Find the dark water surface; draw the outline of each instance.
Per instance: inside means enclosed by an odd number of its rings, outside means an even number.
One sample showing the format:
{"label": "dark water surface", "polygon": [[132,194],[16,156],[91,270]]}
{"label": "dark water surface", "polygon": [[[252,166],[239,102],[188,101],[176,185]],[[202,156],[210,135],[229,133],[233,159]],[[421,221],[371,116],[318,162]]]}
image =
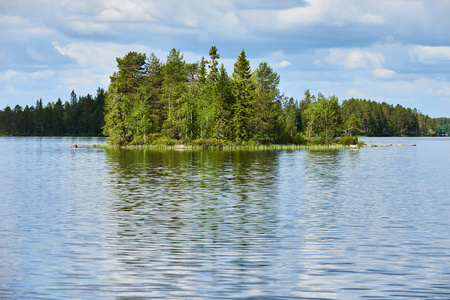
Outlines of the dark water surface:
{"label": "dark water surface", "polygon": [[70,145],[103,143],[103,139],[75,138],[31,138],[1,137],[0,145],[0,299],[117,299],[180,298],[233,299],[237,298],[300,299],[450,299],[450,138],[364,138],[368,144],[417,144],[417,147],[366,148],[355,151],[129,151],[88,148],[72,149]]}

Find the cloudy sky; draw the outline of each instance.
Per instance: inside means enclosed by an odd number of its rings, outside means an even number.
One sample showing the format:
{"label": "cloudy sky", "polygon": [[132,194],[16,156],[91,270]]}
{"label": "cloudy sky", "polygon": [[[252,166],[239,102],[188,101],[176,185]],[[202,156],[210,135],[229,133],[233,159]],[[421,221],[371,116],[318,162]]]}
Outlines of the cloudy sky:
{"label": "cloudy sky", "polygon": [[211,46],[216,45],[229,74],[233,72],[233,63],[244,48],[254,70],[260,62],[268,62],[281,76],[280,90],[287,95],[301,100],[307,88],[314,94],[320,92],[326,96],[336,95],[340,99],[361,98],[414,108],[433,117],[450,116],[450,0],[260,0],[77,0],[0,0],[0,107],[34,105],[40,97],[45,103],[59,99],[68,100],[72,89],[79,95],[95,94],[98,87],[108,88],[110,75],[117,69],[115,57],[122,57],[130,51],[154,53],[164,62],[171,48],[179,49],[188,63],[206,57]]}

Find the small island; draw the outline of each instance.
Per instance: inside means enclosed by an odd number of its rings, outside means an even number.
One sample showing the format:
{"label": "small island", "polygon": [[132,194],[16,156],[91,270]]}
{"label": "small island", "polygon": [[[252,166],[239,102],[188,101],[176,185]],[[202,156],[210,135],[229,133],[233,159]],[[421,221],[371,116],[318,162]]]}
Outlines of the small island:
{"label": "small island", "polygon": [[415,136],[448,135],[450,118],[431,118],[415,109],[363,99],[350,99],[339,102],[336,96],[325,97],[321,92],[316,96],[306,90],[301,101],[284,95],[279,89],[280,77],[266,62],[262,62],[253,71],[243,49],[234,64],[233,74],[229,75],[223,64],[219,65],[220,56],[217,47],[212,46],[209,51],[209,59],[202,58],[196,63],[187,63],[178,49],[172,49],[163,63],[154,53],[148,55],[131,51],[122,58],[117,58],[117,71],[112,74],[107,92],[99,87],[95,96],[88,95],[78,97],[73,90],[68,101],[55,101],[44,105],[41,99],[36,102],[36,106],[22,108],[18,105],[0,110],[0,135],[39,136],[108,136],[108,144],[103,147],[151,148],[173,148],[178,149],[201,148],[218,148],[299,149],[315,147],[347,148],[351,145],[363,145],[356,136]]}
{"label": "small island", "polygon": [[212,46],[209,51],[209,60],[202,57],[200,61],[195,63],[186,63],[179,50],[172,49],[163,64],[153,52],[149,57],[142,53],[130,52],[123,58],[117,58],[118,71],[111,76],[111,83],[106,94],[105,105],[105,121],[104,132],[109,138],[109,144],[117,146],[163,145],[204,146],[220,146],[315,145],[349,145],[359,143],[356,135],[362,133],[370,135],[421,135],[434,134],[437,124],[429,117],[423,115],[416,110],[406,109],[398,105],[394,107],[385,103],[380,104],[371,101],[351,99],[345,101],[340,105],[336,96],[326,97],[319,93],[316,97],[307,90],[299,103],[292,97],[286,97],[279,89],[280,77],[266,62],[261,62],[253,72],[243,49],[235,63],[233,73],[229,76],[223,64],[219,67],[219,56],[217,47]]}

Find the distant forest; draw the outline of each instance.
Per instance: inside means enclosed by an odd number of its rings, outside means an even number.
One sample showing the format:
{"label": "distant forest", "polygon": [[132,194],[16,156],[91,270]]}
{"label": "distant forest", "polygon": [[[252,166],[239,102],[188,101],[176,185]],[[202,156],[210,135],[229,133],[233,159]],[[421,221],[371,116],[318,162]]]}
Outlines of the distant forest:
{"label": "distant forest", "polygon": [[111,83],[107,92],[99,87],[95,96],[87,95],[78,97],[73,90],[68,101],[57,101],[44,104],[39,99],[34,106],[24,108],[18,105],[0,110],[0,135],[73,136],[108,136],[111,144],[121,145],[130,144],[163,144],[179,142],[211,142],[215,143],[230,142],[239,144],[249,142],[258,144],[277,143],[283,144],[320,143],[330,143],[339,137],[360,135],[375,136],[414,136],[444,134],[450,132],[450,118],[433,119],[414,109],[361,99],[344,100],[340,105],[336,96],[326,97],[321,94],[313,95],[307,89],[300,101],[284,96],[278,88],[280,77],[267,63],[262,62],[252,71],[243,49],[234,66],[233,74],[229,76],[223,64],[219,67],[219,56],[217,48],[213,46],[209,52],[209,60],[203,58],[195,63],[186,63],[178,50],[172,49],[163,64],[153,53],[149,56],[131,51],[123,58],[117,58],[118,71],[111,76]]}
{"label": "distant forest", "polygon": [[70,101],[62,102],[60,98],[55,102],[50,102],[44,105],[41,99],[37,101],[35,106],[26,106],[24,108],[17,104],[12,110],[9,106],[0,111],[0,135],[27,136],[103,136],[105,91],[98,87],[96,96],[87,95],[78,97],[74,91],[70,94]]}

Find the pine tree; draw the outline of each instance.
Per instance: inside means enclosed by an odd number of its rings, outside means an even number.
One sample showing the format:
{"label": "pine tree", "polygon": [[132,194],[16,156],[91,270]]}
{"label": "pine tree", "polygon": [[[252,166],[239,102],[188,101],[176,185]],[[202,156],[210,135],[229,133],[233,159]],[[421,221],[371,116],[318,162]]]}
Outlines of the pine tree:
{"label": "pine tree", "polygon": [[104,129],[105,135],[110,136],[110,143],[120,145],[128,143],[132,140],[134,134],[139,134],[141,121],[140,114],[135,113],[134,110],[140,108],[139,102],[136,100],[140,98],[136,94],[140,87],[144,79],[146,55],[134,52],[129,52],[123,59],[119,58],[116,59],[119,70],[111,78],[111,83],[109,87],[105,105],[105,125]]}

